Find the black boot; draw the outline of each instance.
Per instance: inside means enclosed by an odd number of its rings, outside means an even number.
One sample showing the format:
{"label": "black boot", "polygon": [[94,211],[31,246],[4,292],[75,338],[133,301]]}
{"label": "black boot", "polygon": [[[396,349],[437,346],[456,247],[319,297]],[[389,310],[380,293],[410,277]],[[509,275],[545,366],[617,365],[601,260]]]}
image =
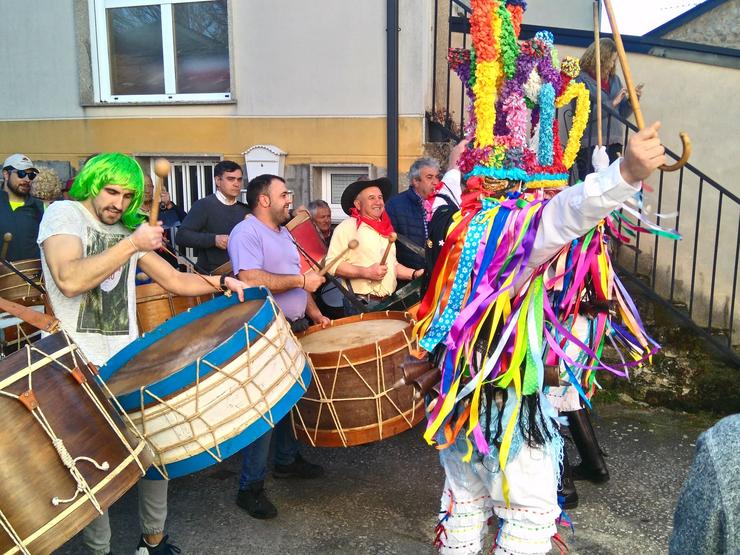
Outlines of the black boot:
{"label": "black boot", "polygon": [[588,413],[585,408],[565,413],[568,419],[571,436],[581,458],[581,464],[572,468],[572,475],[574,480],[586,480],[596,483],[603,483],[609,481],[609,474]]}
{"label": "black boot", "polygon": [[277,516],[277,509],[266,496],[262,480],[248,485],[246,489],[239,489],[236,503],[240,507],[247,511],[248,514],[254,518],[261,519],[270,519]]}
{"label": "black boot", "polygon": [[562,508],[565,510],[573,509],[577,507],[579,503],[579,499],[575,484],[572,475],[572,471],[570,466],[566,447],[564,445],[563,450],[563,467],[561,475],[560,487],[558,489],[558,500],[560,503],[562,498]]}

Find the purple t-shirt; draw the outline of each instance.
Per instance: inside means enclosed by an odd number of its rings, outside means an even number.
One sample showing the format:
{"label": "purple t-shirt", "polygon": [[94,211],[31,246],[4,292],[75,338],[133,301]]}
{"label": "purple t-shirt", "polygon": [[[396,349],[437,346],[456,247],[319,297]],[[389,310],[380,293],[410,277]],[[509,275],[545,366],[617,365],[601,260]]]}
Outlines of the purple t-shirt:
{"label": "purple t-shirt", "polygon": [[[277,231],[271,229],[254,216],[250,215],[234,227],[230,234],[228,244],[228,252],[235,276],[241,270],[262,270],[274,274],[295,275],[300,274],[300,263],[298,251],[292,241],[289,231],[284,226]],[[307,303],[307,292],[300,288],[295,288],[272,295],[287,319],[291,321],[304,317]]]}

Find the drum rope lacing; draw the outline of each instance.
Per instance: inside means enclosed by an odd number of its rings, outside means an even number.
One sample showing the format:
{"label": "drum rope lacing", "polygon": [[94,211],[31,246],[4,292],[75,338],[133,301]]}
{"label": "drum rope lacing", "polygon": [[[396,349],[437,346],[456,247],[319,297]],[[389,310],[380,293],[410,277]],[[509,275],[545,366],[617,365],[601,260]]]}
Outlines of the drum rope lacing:
{"label": "drum rope lacing", "polygon": [[[347,356],[342,348],[338,353],[331,388],[330,396],[327,396],[325,388],[312,364],[313,380],[319,394],[319,399],[304,396],[302,400],[319,403],[313,437],[306,426],[300,409],[296,409],[297,414],[305,433],[313,446],[318,435],[323,406],[327,408],[344,447],[347,447],[347,436],[340,420],[334,397],[339,371],[343,360],[350,367],[372,394],[371,396],[357,397],[343,397],[338,401],[366,401],[373,400],[376,406],[377,422],[380,439],[383,439],[383,432],[382,399],[385,398],[405,421],[409,428],[413,427],[414,418],[418,403],[412,403],[411,416],[410,420],[406,415],[387,393],[394,388],[386,388],[384,365],[383,361],[384,357],[379,341],[375,341],[376,361],[376,381],[379,385],[379,391],[375,391],[362,374]],[[405,330],[401,330],[408,350],[414,351],[414,343]],[[366,314],[360,314],[358,319],[363,320]],[[389,316],[389,312],[385,311],[386,316]]]}
{"label": "drum rope lacing", "polygon": [[[242,413],[236,413],[214,425],[206,423],[205,413],[229,397],[240,388],[244,391],[250,410],[256,410],[262,419],[273,429],[276,423],[266,399],[270,391],[282,383],[286,376],[291,375],[305,392],[307,388],[302,377],[302,367],[298,364],[304,356],[297,340],[284,319],[275,318],[276,326],[273,331],[266,330],[278,337],[278,342],[249,323],[245,323],[243,328],[246,338],[246,379],[239,379],[236,374],[245,372],[243,364],[231,372],[200,357],[196,360],[195,401],[194,411],[185,411],[194,398],[178,396],[171,400],[165,399],[152,392],[148,385],[139,387],[140,409],[134,420],[141,425],[132,424],[153,449],[158,459],[154,466],[164,479],[169,479],[164,458],[166,453],[194,442],[217,462],[223,461],[220,444],[224,439],[218,437],[219,428],[242,416]],[[259,375],[267,366],[257,367],[258,358],[272,351],[276,352],[283,362],[284,372],[279,376],[272,379],[269,387],[264,388],[255,382]],[[187,424],[190,434],[177,443],[160,446],[153,440],[153,436],[183,425]],[[170,420],[170,427],[153,430],[152,421],[161,416],[161,411],[148,412],[146,404],[153,401],[159,404],[157,408],[166,407],[171,413],[181,418]],[[217,396],[205,405],[201,400],[201,393],[206,393],[225,381],[235,382],[238,386],[226,396]],[[214,371],[225,378],[218,382],[209,384],[206,390],[202,392],[202,374]],[[291,337],[296,348],[291,356],[287,351],[286,346]],[[195,428],[196,420],[204,425],[205,429],[199,434]],[[274,316],[278,315],[274,300],[268,297]],[[256,403],[250,392],[250,386],[258,391]],[[264,344],[255,351],[252,346],[264,339]],[[250,341],[250,331],[258,336],[257,342]],[[208,444],[201,439],[205,436],[211,436]],[[265,410],[261,410],[260,403],[267,405]],[[202,371],[201,366],[209,367],[208,371]]]}
{"label": "drum rope lacing", "polygon": [[30,551],[27,549],[23,540],[14,529],[9,521],[0,509],[0,524],[2,528],[8,535],[13,542],[19,550],[22,555],[32,555]]}
{"label": "drum rope lacing", "polygon": [[[57,435],[40,406],[34,399],[34,403],[28,406],[29,411],[50,439],[61,460],[75,481],[77,488],[72,498],[64,499],[57,496],[52,498],[51,503],[55,506],[74,502],[80,494],[85,495],[98,512],[102,515],[103,511],[91,488],[77,467],[78,461],[87,461],[101,471],[107,471],[111,468],[107,461],[100,463],[89,457],[84,456],[72,457],[61,438]],[[112,419],[110,415],[84,378],[81,383],[77,380],[82,389],[117,435],[132,457],[138,464],[143,476],[144,470],[134,451]],[[32,367],[32,353],[36,353],[59,365],[70,375],[74,375],[74,370],[64,363],[60,357],[44,352],[34,345],[26,345],[27,361],[28,367]],[[66,333],[62,332],[69,348],[64,351],[70,353],[75,367],[79,367],[77,357],[82,358]],[[33,371],[28,373],[28,390],[21,395],[33,395]],[[21,396],[0,390],[0,394],[21,401]]]}

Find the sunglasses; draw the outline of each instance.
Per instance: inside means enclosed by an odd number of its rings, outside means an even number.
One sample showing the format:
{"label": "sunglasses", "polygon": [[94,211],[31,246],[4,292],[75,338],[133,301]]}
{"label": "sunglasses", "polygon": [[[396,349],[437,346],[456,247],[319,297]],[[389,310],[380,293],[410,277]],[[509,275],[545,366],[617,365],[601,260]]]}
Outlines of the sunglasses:
{"label": "sunglasses", "polygon": [[11,171],[14,172],[18,175],[18,177],[22,179],[28,177],[29,180],[33,180],[37,177],[38,173],[39,172],[27,170],[17,170],[15,169]]}

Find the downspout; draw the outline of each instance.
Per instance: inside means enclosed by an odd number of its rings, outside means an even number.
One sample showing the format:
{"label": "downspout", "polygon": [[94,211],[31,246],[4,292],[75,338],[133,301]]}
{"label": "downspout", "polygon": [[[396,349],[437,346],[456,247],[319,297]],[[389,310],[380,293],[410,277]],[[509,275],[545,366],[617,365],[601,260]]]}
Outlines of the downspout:
{"label": "downspout", "polygon": [[398,173],[399,139],[398,127],[399,121],[398,92],[398,62],[399,40],[399,7],[398,0],[387,0],[387,22],[386,26],[387,36],[387,59],[386,63],[387,85],[387,175],[392,184],[392,194],[398,193]]}

